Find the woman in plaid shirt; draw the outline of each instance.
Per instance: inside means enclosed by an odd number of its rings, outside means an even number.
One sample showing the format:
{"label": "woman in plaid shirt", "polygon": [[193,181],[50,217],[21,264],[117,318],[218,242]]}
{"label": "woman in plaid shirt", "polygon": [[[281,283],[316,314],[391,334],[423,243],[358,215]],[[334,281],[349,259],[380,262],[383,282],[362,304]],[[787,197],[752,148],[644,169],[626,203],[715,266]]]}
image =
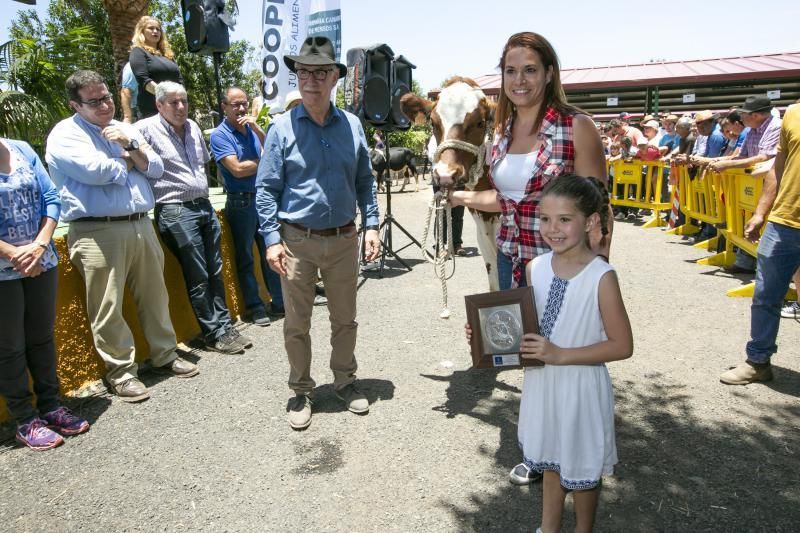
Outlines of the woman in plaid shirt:
{"label": "woman in plaid shirt", "polygon": [[[501,290],[525,284],[524,269],[529,260],[549,250],[539,232],[538,208],[541,191],[550,180],[561,175],[577,174],[607,180],[603,147],[593,120],[582,111],[568,104],[561,84],[558,58],[552,46],[543,36],[532,32],[521,32],[511,36],[504,47],[500,62],[502,84],[495,115],[495,134],[490,163],[490,177],[492,189],[484,191],[456,191],[451,194],[451,203],[489,212],[501,212],[501,226],[497,236],[498,252],[498,273]],[[598,232],[593,238],[593,249],[607,258],[610,236],[604,239]]]}

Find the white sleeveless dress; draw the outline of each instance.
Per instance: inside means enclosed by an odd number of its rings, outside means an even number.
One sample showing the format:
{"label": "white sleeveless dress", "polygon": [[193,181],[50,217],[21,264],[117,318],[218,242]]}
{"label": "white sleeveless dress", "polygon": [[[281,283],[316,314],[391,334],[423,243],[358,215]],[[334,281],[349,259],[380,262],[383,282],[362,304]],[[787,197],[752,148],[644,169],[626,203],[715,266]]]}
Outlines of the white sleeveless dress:
{"label": "white sleeveless dress", "polygon": [[[613,390],[606,366],[602,363],[594,365],[549,365],[527,368],[525,372],[518,428],[518,438],[526,465],[536,471],[559,471],[562,487],[573,490],[592,489],[598,485],[602,475],[611,474],[617,461],[614,426]],[[570,280],[563,280],[555,276],[551,264],[552,252],[537,257],[533,260],[531,281],[534,289],[534,298],[542,335],[558,346],[566,348],[582,347],[607,340],[599,310],[598,291],[600,278],[613,268],[598,257]]]}

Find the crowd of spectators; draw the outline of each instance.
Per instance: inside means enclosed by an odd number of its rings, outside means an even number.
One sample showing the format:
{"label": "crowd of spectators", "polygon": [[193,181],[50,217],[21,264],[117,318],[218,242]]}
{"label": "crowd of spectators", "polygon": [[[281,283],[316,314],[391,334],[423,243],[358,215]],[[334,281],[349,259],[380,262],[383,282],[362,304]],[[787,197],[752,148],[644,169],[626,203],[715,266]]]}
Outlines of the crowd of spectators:
{"label": "crowd of spectators", "polygon": [[[619,160],[661,161],[688,165],[690,177],[695,178],[703,172],[719,172],[734,168],[746,168],[763,163],[771,164],[777,153],[782,121],[779,111],[766,95],[754,95],[746,98],[744,103],[725,112],[703,110],[678,116],[668,112],[661,114],[644,114],[637,122],[629,112],[621,112],[618,117],[598,126],[609,163]],[[725,269],[732,273],[753,273],[757,267],[755,258],[737,249],[735,264]],[[635,219],[650,212],[617,206],[615,213],[616,220]],[[701,231],[693,238],[698,243],[716,235],[716,227],[701,222]],[[797,302],[789,302],[782,311],[784,317],[794,317],[798,308]],[[623,186],[618,186],[615,195],[623,195]],[[609,174],[613,177],[613,164]]]}

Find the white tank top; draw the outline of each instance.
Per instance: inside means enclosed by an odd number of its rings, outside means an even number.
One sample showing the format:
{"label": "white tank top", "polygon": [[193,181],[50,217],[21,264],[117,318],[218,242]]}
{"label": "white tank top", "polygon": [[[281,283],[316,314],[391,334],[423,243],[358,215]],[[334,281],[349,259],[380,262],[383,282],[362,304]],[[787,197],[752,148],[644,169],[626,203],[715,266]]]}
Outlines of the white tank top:
{"label": "white tank top", "polygon": [[492,178],[497,189],[502,194],[516,202],[521,201],[525,195],[526,187],[532,175],[538,151],[525,154],[506,154],[502,160],[496,166],[492,174]]}

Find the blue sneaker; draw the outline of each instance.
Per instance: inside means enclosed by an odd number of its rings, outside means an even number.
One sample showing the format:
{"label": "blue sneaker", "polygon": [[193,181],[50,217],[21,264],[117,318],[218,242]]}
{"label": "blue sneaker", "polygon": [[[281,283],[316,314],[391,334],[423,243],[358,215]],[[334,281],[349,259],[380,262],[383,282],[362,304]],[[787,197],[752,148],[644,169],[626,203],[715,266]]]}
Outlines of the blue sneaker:
{"label": "blue sneaker", "polygon": [[89,430],[90,426],[87,420],[73,414],[68,408],[62,406],[56,410],[46,413],[41,417],[47,424],[48,428],[64,436],[71,436],[80,434]]}
{"label": "blue sneaker", "polygon": [[18,426],[15,438],[18,442],[34,450],[39,451],[48,450],[61,445],[64,441],[61,436],[48,428],[46,422],[40,418],[36,418],[29,423]]}

